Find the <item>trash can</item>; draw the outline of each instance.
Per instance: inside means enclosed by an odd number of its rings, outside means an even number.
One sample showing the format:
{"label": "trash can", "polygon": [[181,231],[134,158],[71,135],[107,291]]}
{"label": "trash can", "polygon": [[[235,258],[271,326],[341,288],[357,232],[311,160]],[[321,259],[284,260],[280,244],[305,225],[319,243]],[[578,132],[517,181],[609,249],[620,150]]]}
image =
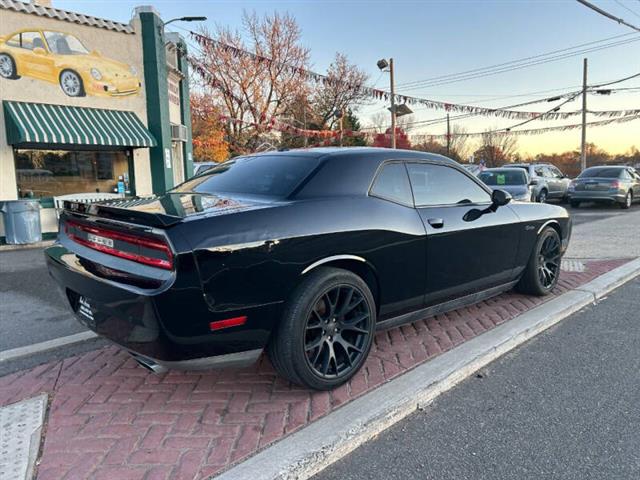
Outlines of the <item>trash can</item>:
{"label": "trash can", "polygon": [[4,201],[2,207],[4,226],[6,241],[9,244],[28,244],[42,241],[41,223],[40,216],[40,204],[38,200],[28,199],[20,200]]}

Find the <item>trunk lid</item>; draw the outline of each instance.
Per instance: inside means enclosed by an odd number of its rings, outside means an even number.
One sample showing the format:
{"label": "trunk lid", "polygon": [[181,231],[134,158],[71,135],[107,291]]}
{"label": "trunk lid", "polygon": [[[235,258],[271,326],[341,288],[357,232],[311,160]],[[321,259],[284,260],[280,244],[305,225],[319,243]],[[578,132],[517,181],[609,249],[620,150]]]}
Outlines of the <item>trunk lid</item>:
{"label": "trunk lid", "polygon": [[579,178],[575,180],[575,191],[607,191],[611,189],[616,187],[619,181],[617,178],[587,178],[581,179]]}
{"label": "trunk lid", "polygon": [[191,193],[169,193],[159,197],[131,199],[118,199],[88,204],[76,202],[64,201],[64,209],[68,212],[92,216],[145,226],[161,228],[166,228],[181,222],[202,216],[222,215],[272,206],[272,201],[209,194]]}

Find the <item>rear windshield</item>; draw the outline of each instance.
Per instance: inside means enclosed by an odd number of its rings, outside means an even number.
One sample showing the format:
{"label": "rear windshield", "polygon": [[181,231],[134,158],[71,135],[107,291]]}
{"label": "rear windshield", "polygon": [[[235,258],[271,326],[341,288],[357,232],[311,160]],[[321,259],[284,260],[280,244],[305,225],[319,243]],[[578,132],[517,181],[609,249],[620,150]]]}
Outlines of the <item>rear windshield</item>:
{"label": "rear windshield", "polygon": [[586,170],[579,175],[579,178],[618,178],[622,176],[624,169],[620,168],[591,168]]}
{"label": "rear windshield", "polygon": [[527,176],[525,171],[521,169],[517,169],[513,168],[508,170],[490,171],[484,171],[478,175],[479,179],[489,186],[514,185],[523,185],[527,184]]}
{"label": "rear windshield", "polygon": [[315,157],[283,155],[259,155],[261,156],[239,157],[225,162],[208,170],[176,187],[171,191],[182,193],[188,192],[205,193],[234,193],[284,198],[290,195],[295,189],[316,167],[319,163],[319,159]]}

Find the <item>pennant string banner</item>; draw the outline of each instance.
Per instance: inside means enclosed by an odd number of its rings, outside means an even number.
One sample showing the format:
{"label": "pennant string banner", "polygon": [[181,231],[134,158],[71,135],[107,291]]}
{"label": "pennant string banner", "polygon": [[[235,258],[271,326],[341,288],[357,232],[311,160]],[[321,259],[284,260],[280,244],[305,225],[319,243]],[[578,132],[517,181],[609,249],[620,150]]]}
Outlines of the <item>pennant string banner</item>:
{"label": "pennant string banner", "polygon": [[[396,94],[394,98],[397,104],[417,105],[434,110],[443,110],[447,112],[464,113],[518,120],[559,120],[582,114],[580,110],[564,112],[556,111],[543,112],[523,111],[501,108],[492,108],[432,100],[418,97]],[[247,57],[261,63],[275,63],[272,59],[249,52],[241,48],[215,40],[196,32],[190,31],[191,35],[198,44],[203,47],[214,47],[219,48],[235,57]],[[308,81],[319,84],[330,85],[340,84],[341,80],[298,67],[284,65],[284,68]],[[190,61],[197,73],[206,80],[215,88],[224,89],[220,82],[216,82],[213,76],[197,59],[191,56]],[[369,86],[355,86],[367,97],[377,100],[389,101],[391,93]],[[615,118],[629,115],[640,110],[606,110],[604,111],[589,111],[596,116],[606,118]],[[558,96],[526,102],[510,107],[514,108],[538,103],[575,98],[577,92],[571,92]]]}
{"label": "pennant string banner", "polygon": [[[221,122],[250,125],[265,131],[277,131],[303,137],[315,137],[329,139],[314,146],[331,145],[334,139],[339,138],[342,133],[338,130],[312,130],[299,128],[276,119],[272,118],[267,122],[258,124],[222,115],[218,117]],[[487,133],[499,135],[534,135],[557,131],[565,131],[582,128],[582,123],[531,129],[513,130],[502,129],[488,132],[456,133],[450,134],[449,138],[456,137],[480,137]],[[586,123],[588,127],[604,126],[616,123],[624,123],[640,119],[640,111],[635,111],[631,114],[622,117]],[[409,136],[411,143],[417,143],[447,139],[447,135],[414,134]],[[343,137],[390,137],[391,133],[377,133],[347,130],[342,130]]]}

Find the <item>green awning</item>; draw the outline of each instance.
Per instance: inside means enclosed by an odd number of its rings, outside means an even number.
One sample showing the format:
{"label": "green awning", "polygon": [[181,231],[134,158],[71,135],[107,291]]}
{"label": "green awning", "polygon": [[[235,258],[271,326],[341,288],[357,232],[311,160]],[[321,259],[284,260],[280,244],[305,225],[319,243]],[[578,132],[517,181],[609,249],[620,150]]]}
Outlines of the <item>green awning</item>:
{"label": "green awning", "polygon": [[86,145],[124,147],[152,147],[156,145],[155,140],[134,112],[25,102],[3,101],[8,144],[18,146],[22,144],[49,144]]}

